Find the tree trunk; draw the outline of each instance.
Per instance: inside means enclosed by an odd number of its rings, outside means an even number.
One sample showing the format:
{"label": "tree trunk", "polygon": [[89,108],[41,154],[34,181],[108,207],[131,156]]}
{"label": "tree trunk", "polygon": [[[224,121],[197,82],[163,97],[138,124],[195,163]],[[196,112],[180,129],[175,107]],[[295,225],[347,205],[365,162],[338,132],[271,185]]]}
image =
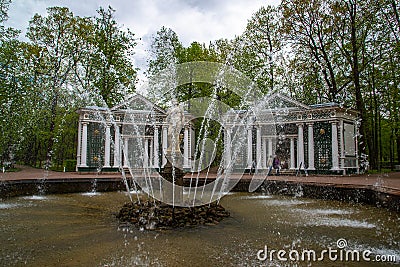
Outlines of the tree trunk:
{"label": "tree trunk", "polygon": [[382,154],[383,149],[382,144],[382,130],[381,119],[382,117],[379,113],[378,120],[378,145],[379,149],[378,166],[378,170],[380,171],[382,167],[383,157],[383,152]]}
{"label": "tree trunk", "polygon": [[54,132],[56,124],[56,113],[58,101],[58,95],[56,92],[55,95],[52,101],[51,108],[50,122],[49,131],[49,137],[46,154],[46,164],[51,164],[51,159],[54,142]]}
{"label": "tree trunk", "polygon": [[356,100],[356,108],[360,113],[361,122],[359,130],[361,135],[359,145],[359,150],[359,154],[366,153],[366,147],[372,148],[372,138],[366,138],[366,133],[367,135],[369,129],[368,124],[369,123],[366,114],[365,104],[363,98],[361,90],[360,79],[359,67],[358,50],[357,38],[356,29],[356,10],[357,2],[350,2],[352,3],[347,3],[350,19],[351,36],[352,56],[352,76],[354,85]]}
{"label": "tree trunk", "polygon": [[400,166],[400,128],[397,128],[396,133],[397,131],[396,135],[397,151],[397,162]]}
{"label": "tree trunk", "polygon": [[389,153],[390,161],[391,170],[394,170],[394,132],[392,129],[390,137],[390,149]]}
{"label": "tree trunk", "polygon": [[374,158],[374,169],[378,169],[376,170],[380,171],[381,166],[380,166],[381,148],[379,140],[379,129],[380,125],[379,120],[380,122],[379,105],[377,99],[377,97],[375,87],[374,70],[373,68],[372,75],[373,75],[372,80],[372,85],[374,105],[374,123],[370,125],[374,127],[370,129],[374,131],[374,151],[377,153],[372,154],[370,151],[370,156]]}

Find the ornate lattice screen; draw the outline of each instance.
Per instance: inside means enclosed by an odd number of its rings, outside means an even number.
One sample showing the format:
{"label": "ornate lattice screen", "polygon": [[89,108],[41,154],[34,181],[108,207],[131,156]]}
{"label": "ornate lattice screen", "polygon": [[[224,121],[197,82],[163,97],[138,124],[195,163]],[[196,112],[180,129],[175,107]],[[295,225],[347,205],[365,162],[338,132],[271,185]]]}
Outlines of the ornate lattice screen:
{"label": "ornate lattice screen", "polygon": [[314,146],[315,168],[318,170],[328,170],[332,168],[332,135],[331,124],[328,122],[315,122],[314,125]]}
{"label": "ornate lattice screen", "polygon": [[101,124],[97,123],[90,123],[88,126],[88,154],[87,163],[89,167],[100,168],[101,168],[104,162],[104,138],[105,132]]}

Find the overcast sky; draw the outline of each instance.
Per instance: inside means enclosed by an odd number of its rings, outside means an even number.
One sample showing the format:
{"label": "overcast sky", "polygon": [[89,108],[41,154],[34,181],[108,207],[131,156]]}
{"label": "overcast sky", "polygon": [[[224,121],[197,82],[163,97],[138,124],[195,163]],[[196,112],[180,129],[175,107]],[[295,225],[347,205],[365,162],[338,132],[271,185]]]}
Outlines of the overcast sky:
{"label": "overcast sky", "polygon": [[115,16],[118,23],[130,29],[140,39],[136,48],[135,65],[143,70],[148,56],[147,50],[152,36],[163,26],[173,29],[177,34],[184,46],[188,46],[191,42],[196,41],[207,44],[211,41],[222,38],[230,39],[242,33],[245,28],[247,21],[261,6],[271,4],[276,5],[280,0],[156,0],[117,0],[113,1],[99,0],[13,0],[8,13],[9,17],[7,25],[21,30],[24,36],[29,21],[36,12],[45,16],[47,7],[54,6],[66,6],[77,16],[96,16],[96,10],[101,6],[106,7],[110,5],[116,10]]}

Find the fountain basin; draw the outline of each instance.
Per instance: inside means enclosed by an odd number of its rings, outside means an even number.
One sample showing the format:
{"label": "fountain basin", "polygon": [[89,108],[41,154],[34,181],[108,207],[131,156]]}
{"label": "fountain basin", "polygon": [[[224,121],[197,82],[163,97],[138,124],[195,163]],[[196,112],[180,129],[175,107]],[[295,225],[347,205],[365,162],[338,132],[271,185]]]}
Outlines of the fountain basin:
{"label": "fountain basin", "polygon": [[[256,192],[265,192],[273,194],[293,196],[300,195],[306,197],[368,204],[379,207],[385,208],[399,212],[400,210],[400,191],[393,189],[368,185],[331,184],[286,180],[267,180],[262,187],[260,187]],[[99,178],[78,178],[50,179],[43,181],[43,179],[7,180],[0,182],[0,199],[19,196],[38,195],[38,186],[44,186],[44,193],[49,194],[92,192],[94,181],[96,181],[96,192],[125,191],[126,187],[120,177],[110,178],[103,177]],[[233,189],[234,192],[247,192],[249,187],[250,179],[241,179]],[[185,178],[184,180],[185,186],[189,186],[191,179]],[[204,179],[199,178],[199,185],[204,184]]]}
{"label": "fountain basin", "polygon": [[93,189],[93,184],[97,184],[95,190],[99,192],[107,192],[112,191],[125,190],[125,186],[123,183],[121,178],[70,178],[68,179],[35,179],[13,180],[8,180],[0,182],[0,199],[5,198],[28,195],[33,195],[38,194],[38,186],[43,185],[45,194],[56,194],[70,193],[91,192]]}
{"label": "fountain basin", "polygon": [[[92,196],[77,194],[47,195],[45,199],[31,199],[22,197],[10,198],[2,201],[0,216],[0,242],[2,246],[0,253],[0,266],[28,265],[33,266],[138,266],[258,266],[263,265],[284,266],[296,262],[268,261],[257,260],[257,252],[267,246],[271,249],[312,249],[319,251],[328,247],[336,247],[337,239],[344,238],[348,241],[348,249],[370,250],[376,253],[396,255],[400,259],[400,215],[395,212],[357,203],[345,203],[338,201],[313,199],[309,198],[245,193],[234,193],[223,198],[221,203],[232,215],[213,227],[201,226],[194,228],[178,228],[180,230],[146,231],[120,224],[115,213],[127,199],[126,192],[110,192]],[[311,262],[315,266],[343,266],[343,262]],[[375,262],[362,262],[362,266],[383,266]],[[360,262],[346,262],[346,266],[360,266]],[[307,262],[297,262],[299,266],[307,266]]]}

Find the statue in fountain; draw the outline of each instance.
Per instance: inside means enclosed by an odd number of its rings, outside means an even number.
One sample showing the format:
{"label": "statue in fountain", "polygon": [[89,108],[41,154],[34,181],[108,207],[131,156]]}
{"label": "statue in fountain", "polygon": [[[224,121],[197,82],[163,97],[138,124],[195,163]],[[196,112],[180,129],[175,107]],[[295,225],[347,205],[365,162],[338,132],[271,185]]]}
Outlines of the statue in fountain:
{"label": "statue in fountain", "polygon": [[[184,175],[183,168],[183,158],[181,154],[180,147],[180,133],[185,121],[184,111],[182,105],[181,107],[175,97],[172,100],[172,106],[167,112],[167,116],[166,121],[168,124],[168,147],[166,153],[167,162],[164,167],[161,173],[160,173],[162,177],[174,185],[171,186],[183,186],[184,184],[183,179]],[[175,203],[181,203],[183,200],[183,189],[178,187],[173,190],[169,185],[163,185],[163,199],[169,199],[173,196]]]}
{"label": "statue in fountain", "polygon": [[180,138],[179,140],[180,133],[185,121],[184,111],[182,105],[181,107],[175,98],[173,98],[172,101],[172,106],[167,112],[167,116],[166,120],[168,124],[168,143],[170,144],[168,148],[169,152],[180,153]]}

